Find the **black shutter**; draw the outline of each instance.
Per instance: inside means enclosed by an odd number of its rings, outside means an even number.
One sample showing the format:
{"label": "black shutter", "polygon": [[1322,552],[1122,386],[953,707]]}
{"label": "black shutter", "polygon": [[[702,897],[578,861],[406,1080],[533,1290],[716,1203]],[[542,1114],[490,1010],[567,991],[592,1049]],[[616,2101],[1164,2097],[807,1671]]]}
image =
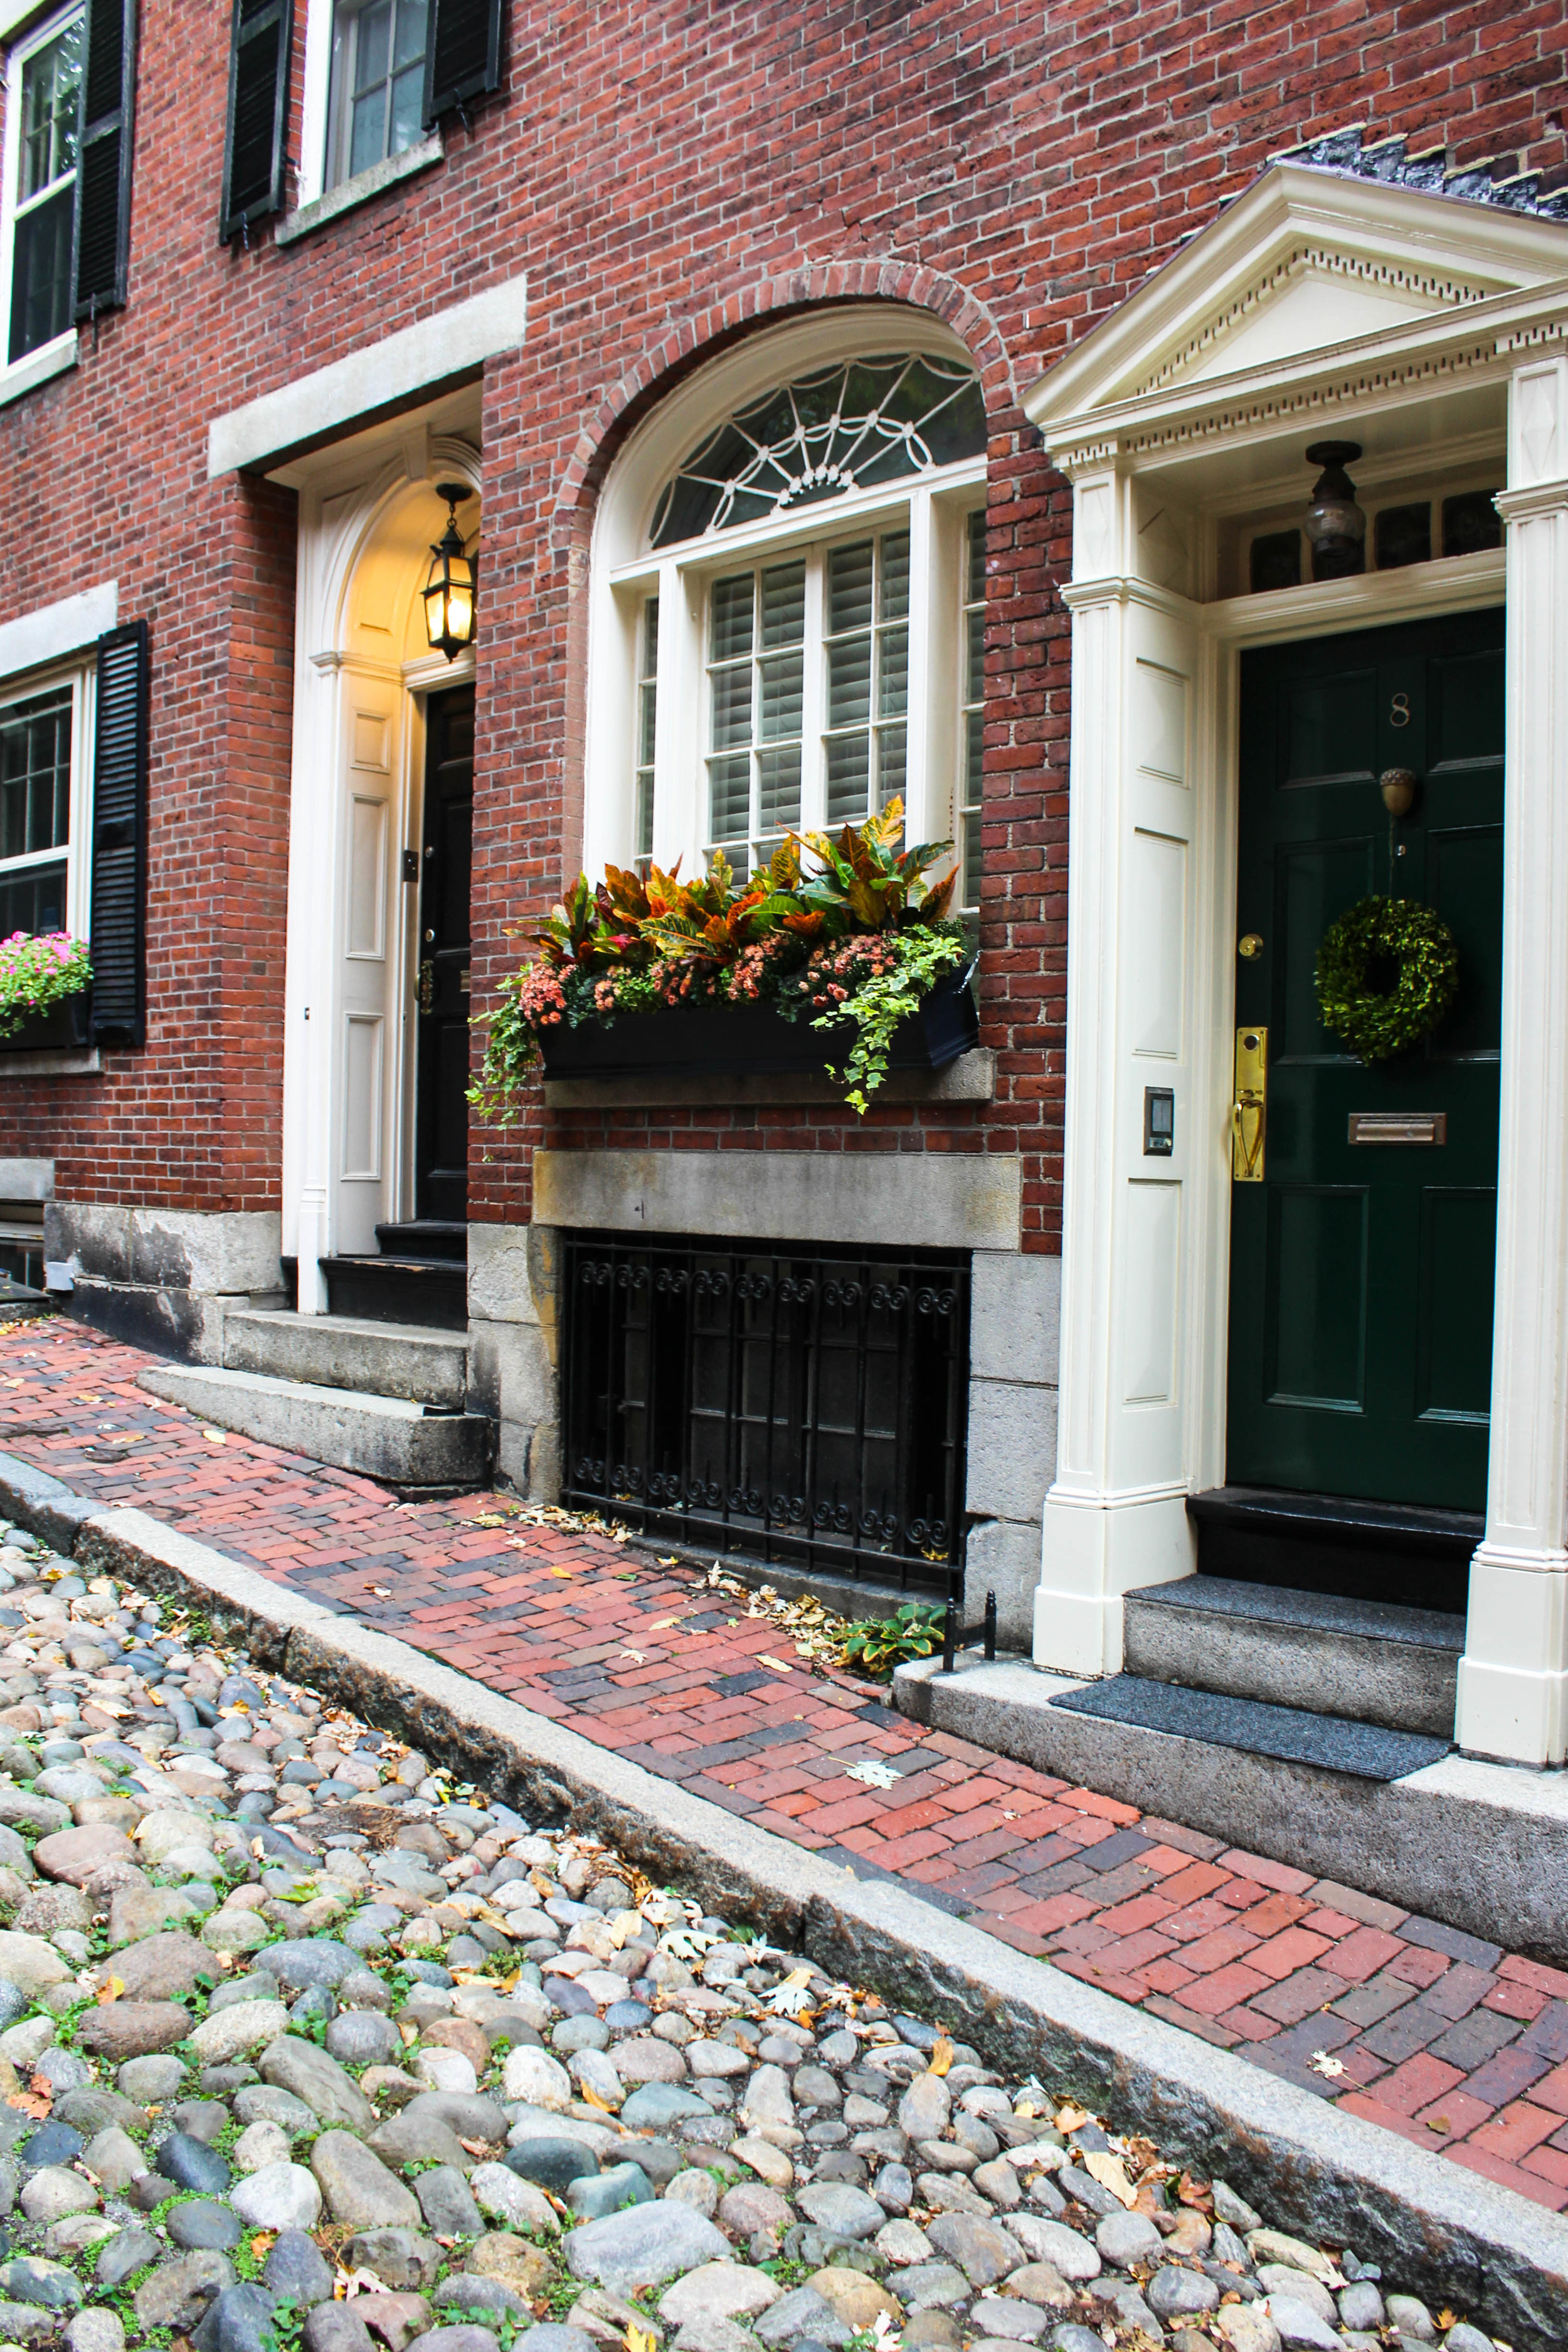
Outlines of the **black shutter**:
{"label": "black shutter", "polygon": [[92,875],[89,946],[93,972],[89,1036],[92,1043],[141,1045],[145,1034],[145,932],[150,669],[148,625],[143,620],[110,631],[99,639],[98,655],[92,821]]}
{"label": "black shutter", "polygon": [[136,49],[136,0],[86,0],[84,60],[79,114],[79,148],[73,246],[76,319],[89,318],[125,303]]}
{"label": "black shutter", "polygon": [[285,132],[288,103],[292,8],[290,0],[235,0],[220,238],[230,242],[252,223],[284,209]]}
{"label": "black shutter", "polygon": [[426,73],[424,120],[426,128],[433,127],[441,115],[460,107],[469,100],[499,88],[500,81],[501,0],[432,0]]}

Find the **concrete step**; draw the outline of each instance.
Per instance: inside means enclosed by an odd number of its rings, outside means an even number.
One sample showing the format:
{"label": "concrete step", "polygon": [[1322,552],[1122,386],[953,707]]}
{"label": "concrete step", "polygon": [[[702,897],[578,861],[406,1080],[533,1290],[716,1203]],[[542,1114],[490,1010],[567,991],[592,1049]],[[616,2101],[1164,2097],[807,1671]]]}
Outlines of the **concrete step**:
{"label": "concrete step", "polygon": [[1124,1604],[1124,1669],[1129,1675],[1450,1740],[1454,1727],[1458,1664],[1466,1634],[1463,1619],[1433,1612],[1199,1575],[1128,1593]]}
{"label": "concrete step", "polygon": [[427,1410],[418,1402],[227,1369],[168,1365],[140,1374],[138,1382],[150,1392],[186,1407],[208,1421],[316,1461],[405,1486],[462,1486],[479,1485],[489,1475],[496,1424],[482,1416]]}
{"label": "concrete step", "polygon": [[1107,1719],[1057,1702],[1096,1689],[1013,1659],[988,1664],[969,1652],[951,1676],[941,1674],[941,1656],[900,1666],[893,1679],[897,1710],[924,1726],[1137,1807],[1149,1817],[1142,1834],[1157,1840],[1159,1820],[1186,1825],[1244,1853],[1263,1855],[1494,1943],[1501,1922],[1516,1948],[1560,1967],[1568,1962],[1568,1774],[1523,1771],[1453,1754],[1394,1780],[1370,1780],[1321,1762],[1301,1761],[1121,1719]]}
{"label": "concrete step", "polygon": [[341,1315],[308,1316],[290,1311],[229,1310],[224,1322],[224,1364],[226,1369],[461,1411],[467,1402],[468,1341],[462,1335],[414,1325],[398,1325]]}
{"label": "concrete step", "polygon": [[331,1313],[386,1324],[463,1332],[468,1327],[466,1263],[447,1259],[400,1257],[370,1254],[356,1254],[326,1257],[321,1261]]}

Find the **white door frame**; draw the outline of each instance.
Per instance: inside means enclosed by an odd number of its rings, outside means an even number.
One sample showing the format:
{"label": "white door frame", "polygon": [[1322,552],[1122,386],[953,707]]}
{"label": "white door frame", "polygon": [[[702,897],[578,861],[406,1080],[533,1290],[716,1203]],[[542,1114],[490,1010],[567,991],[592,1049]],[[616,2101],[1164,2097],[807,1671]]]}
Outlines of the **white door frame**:
{"label": "white door frame", "polygon": [[[1476,1751],[1536,1764],[1563,1761],[1568,1723],[1568,696],[1541,684],[1568,675],[1568,362],[1540,348],[1568,334],[1568,231],[1527,220],[1515,249],[1483,208],[1285,169],[1268,176],[1025,399],[1074,491],[1072,709],[1062,1328],[1058,1471],[1046,1505],[1035,1654],[1039,1664],[1089,1676],[1120,1670],[1123,1594],[1193,1570],[1187,1494],[1224,1482],[1230,1199],[1228,1129],[1234,1008],[1237,678],[1240,648],[1502,603],[1508,611],[1502,1089],[1489,1502],[1460,1685],[1459,1741]],[[1507,551],[1257,596],[1215,597],[1217,519],[1294,479],[1305,503],[1304,444],[1332,434],[1368,443],[1374,464],[1440,467],[1446,453],[1496,447]],[[1142,1157],[1142,1087],[1152,1082],[1176,1092],[1176,1151],[1161,1162]],[[1325,347],[1346,280],[1372,307],[1363,336]],[[1258,362],[1226,373],[1225,341],[1234,333]]]}
{"label": "white door frame", "polygon": [[[342,1249],[374,1249],[374,1226],[408,1213],[411,1179],[414,1059],[412,1045],[418,884],[403,880],[405,852],[418,849],[422,814],[425,694],[435,684],[460,683],[475,675],[471,653],[449,666],[425,648],[418,595],[440,511],[430,484],[438,477],[479,484],[479,457],[464,439],[406,433],[393,452],[324,458],[296,471],[300,519],[284,1076],[283,1253],[299,1257],[298,1310],[322,1313],[328,1305],[321,1261]],[[365,799],[385,798],[386,817],[378,884],[369,893],[356,870],[350,819],[359,766],[367,761]],[[376,1053],[357,1071],[350,1061],[350,1030],[357,1022],[375,1030]],[[359,595],[380,566],[377,609],[387,625],[366,626]],[[384,747],[366,746],[377,718],[384,719]],[[357,906],[364,937],[357,955],[350,928]],[[397,547],[396,577],[387,585],[388,545]],[[372,1111],[355,1090],[374,1086]]]}

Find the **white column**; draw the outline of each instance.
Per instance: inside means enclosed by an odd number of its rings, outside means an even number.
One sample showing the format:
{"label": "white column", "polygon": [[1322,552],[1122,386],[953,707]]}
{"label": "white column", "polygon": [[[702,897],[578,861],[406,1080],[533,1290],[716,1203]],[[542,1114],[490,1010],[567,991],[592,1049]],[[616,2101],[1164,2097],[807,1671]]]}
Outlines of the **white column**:
{"label": "white column", "polygon": [[1563,1763],[1568,1745],[1568,360],[1554,358],[1520,367],[1510,384],[1509,488],[1499,499],[1507,539],[1507,659],[1505,855],[1498,1237],[1487,1529],[1472,1564],[1466,1652],[1459,1666],[1457,1741],[1467,1751],[1538,1767]]}
{"label": "white column", "polygon": [[[1121,1670],[1124,1592],[1190,1573],[1194,1560],[1186,1516],[1186,1307],[1191,1259],[1189,1168],[1208,1139],[1194,1136],[1190,1085],[1194,894],[1193,754],[1197,637],[1191,607],[1175,592],[1137,576],[1141,556],[1133,485],[1110,467],[1079,477],[1075,490],[1069,847],[1068,975],[1062,1297],[1058,1470],[1044,1509],[1034,1654],[1041,1666],[1090,1677]],[[1166,1159],[1143,1154],[1144,1088],[1169,1087],[1175,1095],[1175,1151]]]}

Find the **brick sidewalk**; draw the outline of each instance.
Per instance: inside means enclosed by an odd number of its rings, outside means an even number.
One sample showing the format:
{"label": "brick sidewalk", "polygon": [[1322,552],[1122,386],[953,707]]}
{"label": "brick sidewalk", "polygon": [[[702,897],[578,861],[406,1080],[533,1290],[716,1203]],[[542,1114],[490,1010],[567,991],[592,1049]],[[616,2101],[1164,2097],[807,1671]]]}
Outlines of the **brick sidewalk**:
{"label": "brick sidewalk", "polygon": [[[868,1685],[801,1667],[787,1636],[682,1570],[605,1538],[515,1524],[508,1496],[400,1505],[373,1483],[204,1425],[135,1386],[148,1356],[63,1322],[0,1325],[0,1444],[105,1504],[135,1506],[327,1604],[374,1623],[550,1717],[776,1833],[868,1873],[891,1873],[1001,1937],[1555,2210],[1568,2209],[1568,1976],[1349,1889],[1243,1852],[901,1719]],[[848,1773],[861,1760],[892,1767],[894,1787],[866,1786]]]}

